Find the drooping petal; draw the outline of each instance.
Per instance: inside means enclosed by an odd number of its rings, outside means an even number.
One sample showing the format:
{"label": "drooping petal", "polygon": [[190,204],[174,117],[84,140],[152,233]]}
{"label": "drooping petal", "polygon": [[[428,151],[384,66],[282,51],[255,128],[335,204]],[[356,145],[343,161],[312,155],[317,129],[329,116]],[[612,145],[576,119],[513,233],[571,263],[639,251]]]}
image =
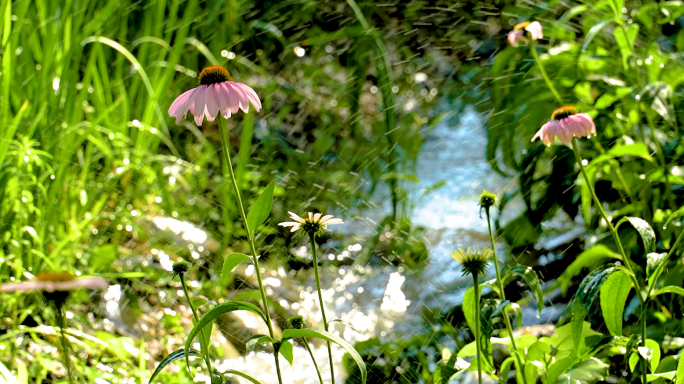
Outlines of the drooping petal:
{"label": "drooping petal", "polygon": [[328,220],[334,217],[332,216],[334,215],[326,215],[322,217],[321,217],[319,221],[322,224],[326,222]]}
{"label": "drooping petal", "polygon": [[296,214],[292,212],[288,211],[289,216],[290,214],[291,219],[295,220],[297,222],[301,223],[305,223],[305,220]]}
{"label": "drooping petal", "polygon": [[557,135],[561,143],[568,145],[572,142],[573,134],[571,127],[572,124],[565,119],[561,119],[559,123],[559,128],[557,132]]}
{"label": "drooping petal", "polygon": [[546,123],[542,125],[542,126],[536,133],[531,140],[531,142],[532,142],[539,138],[540,139],[545,143],[543,144],[547,144],[544,139],[544,135],[548,127],[551,122],[550,121]]}
{"label": "drooping petal", "polygon": [[207,86],[203,86],[197,87],[193,95],[193,101],[190,107],[190,110],[194,117],[196,125],[201,126],[206,108],[206,100]]}
{"label": "drooping petal", "polygon": [[322,213],[315,213],[313,217],[313,222],[320,222],[320,219],[322,215],[320,214]]}
{"label": "drooping petal", "polygon": [[524,29],[530,33],[530,36],[532,40],[536,40],[541,39],[543,38],[543,34],[542,25],[537,21],[533,21],[535,22],[532,22],[527,26]]}
{"label": "drooping petal", "polygon": [[233,83],[233,85],[238,87],[243,93],[255,108],[257,112],[261,109],[261,103],[258,96],[254,90],[246,84],[240,83]]}
{"label": "drooping petal", "polygon": [[178,124],[187,114],[190,105],[192,100],[193,94],[196,89],[196,87],[185,92],[175,99],[169,108],[168,113],[171,116],[176,118],[176,124]]}
{"label": "drooping petal", "polygon": [[240,83],[225,82],[230,86],[237,97],[239,101],[239,106],[243,112],[248,113],[249,109],[249,100],[246,93],[243,91]]}
{"label": "drooping petal", "polygon": [[338,218],[332,218],[334,219],[330,219],[325,222],[325,225],[331,225],[342,224],[344,223],[342,219]]}
{"label": "drooping petal", "polygon": [[205,112],[208,121],[213,121],[218,116],[219,110],[219,104],[217,88],[217,84],[212,84],[207,86],[206,95],[206,105]]}
{"label": "drooping petal", "polygon": [[584,136],[593,135],[591,134],[596,135],[597,133],[595,123],[594,123],[592,118],[586,113],[579,113],[573,116],[576,116],[578,120],[582,122],[584,127]]}
{"label": "drooping petal", "polygon": [[297,225],[297,226],[301,224],[298,222],[282,222],[278,224],[279,226],[288,227],[294,226]]}

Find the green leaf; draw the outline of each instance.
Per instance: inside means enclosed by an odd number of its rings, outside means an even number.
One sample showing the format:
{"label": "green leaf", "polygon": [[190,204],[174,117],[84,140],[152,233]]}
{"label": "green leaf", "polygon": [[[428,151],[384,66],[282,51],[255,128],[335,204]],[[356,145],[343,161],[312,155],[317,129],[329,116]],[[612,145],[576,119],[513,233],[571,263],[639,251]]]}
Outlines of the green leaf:
{"label": "green leaf", "polygon": [[593,266],[598,264],[598,262],[605,258],[610,258],[620,260],[622,260],[621,255],[613,251],[605,245],[598,244],[583,252],[571,263],[558,279],[561,286],[562,291],[565,292],[573,277],[579,274],[583,268]]}
{"label": "green leaf", "polygon": [[[151,383],[154,379],[167,365],[176,360],[181,359],[186,356],[186,350],[180,349],[175,351],[164,357],[155,370],[147,383]],[[187,356],[202,356],[199,352],[191,348],[187,350]]]}
{"label": "green leaf", "polygon": [[572,338],[575,351],[578,357],[579,355],[583,339],[582,338],[583,322],[602,284],[616,268],[610,265],[608,266],[603,266],[589,273],[583,280],[578,288],[577,293],[573,301],[571,326]]}
{"label": "green leaf", "polygon": [[558,360],[554,363],[550,365],[546,373],[546,379],[543,384],[555,384],[557,380],[560,376],[562,374],[572,367],[579,360],[575,357],[571,356],[563,359]]}
{"label": "green leaf", "polygon": [[241,253],[233,252],[228,255],[224,259],[222,271],[219,283],[222,287],[226,285],[229,279],[230,275],[234,269],[238,265],[243,262],[251,259],[251,257]]}
{"label": "green leaf", "polygon": [[281,341],[284,341],[289,339],[311,337],[323,339],[340,345],[352,358],[356,363],[360,370],[361,374],[362,384],[366,383],[367,375],[366,366],[362,358],[356,350],[349,343],[337,336],[322,330],[306,328],[308,329],[288,329],[283,332]]}
{"label": "green leaf", "polygon": [[584,324],[584,319],[587,315],[587,311],[582,303],[579,303],[576,298],[573,304],[572,312],[571,325],[571,332],[573,344],[573,348],[578,358],[579,357],[581,348],[583,344],[582,332]]}
{"label": "green leaf", "polygon": [[252,377],[239,371],[233,370],[228,370],[223,373],[225,374],[231,374],[239,376],[248,380],[254,384],[261,384],[259,381]]}
{"label": "green leaf", "polygon": [[[538,310],[540,316],[544,305],[544,299],[543,292],[537,273],[531,267],[523,266],[517,266],[510,269],[510,273],[520,276],[525,282],[528,286],[532,292],[537,302]],[[504,282],[504,286],[505,284],[508,282]]]}
{"label": "green leaf", "polygon": [[290,341],[283,341],[280,345],[278,350],[281,355],[292,365],[293,363],[293,347]]}
{"label": "green leaf", "polygon": [[584,53],[591,42],[600,31],[609,24],[614,21],[614,18],[610,18],[600,22],[596,24],[590,29],[586,35],[584,43],[581,50]]}
{"label": "green leaf", "polygon": [[666,286],[652,293],[651,297],[654,297],[661,294],[666,293],[673,293],[677,294],[681,296],[684,296],[684,288],[679,287],[675,286]]}
{"label": "green leaf", "polygon": [[535,383],[538,374],[541,370],[545,370],[546,355],[550,354],[551,350],[549,344],[539,341],[533,344],[527,349],[527,353],[524,361],[525,361],[524,373],[526,378],[527,383]]}
{"label": "green leaf", "polygon": [[627,298],[632,287],[632,280],[624,271],[618,270],[617,272],[610,275],[603,284],[600,289],[600,304],[605,324],[612,336],[622,336],[623,315]]}
{"label": "green leaf", "polygon": [[681,207],[670,215],[670,216],[667,220],[664,225],[664,227],[667,227],[672,220],[684,214],[684,207]]}
{"label": "green leaf", "polygon": [[676,376],[675,384],[684,384],[684,358],[681,352],[678,357],[678,361],[677,365]]}
{"label": "green leaf", "polygon": [[246,351],[248,352],[252,352],[256,347],[257,346],[264,343],[274,343],[278,341],[274,339],[269,336],[265,335],[262,335],[258,334],[260,335],[255,335],[251,336],[245,344]]}
{"label": "green leaf", "polygon": [[[474,290],[472,286],[471,288],[467,289],[464,295],[462,305],[462,310],[467,323],[472,333],[475,334],[475,327],[476,323],[475,314],[476,311],[474,295]],[[480,293],[482,290],[484,284],[480,284]]]}
{"label": "green leaf", "polygon": [[661,351],[660,346],[656,341],[651,339],[647,339],[645,343],[645,347],[649,350],[647,352],[641,349],[636,353],[632,353],[629,360],[629,368],[633,373],[639,360],[639,355],[645,359],[649,362],[649,370],[654,374],[660,362]]}
{"label": "green leaf", "polygon": [[639,30],[639,24],[632,24],[624,28],[615,28],[613,31],[614,35],[622,56],[623,62],[623,68],[626,70],[628,67],[628,59],[633,53],[634,43]]}
{"label": "green leaf", "polygon": [[[218,317],[226,313],[240,310],[244,310],[252,312],[260,316],[261,319],[266,323],[266,318],[261,309],[254,305],[249,303],[239,302],[228,302],[216,306],[202,316],[197,324],[195,324],[188,336],[185,343],[185,351],[189,350],[192,342],[197,335],[202,329],[211,324]],[[188,356],[186,353],[186,359],[189,364]]]}
{"label": "green leaf", "polygon": [[640,218],[636,217],[625,217],[618,222],[616,226],[617,230],[623,222],[629,222],[637,231],[641,237],[646,251],[646,253],[655,252],[655,232],[648,223],[644,220]]}
{"label": "green leaf", "polygon": [[263,191],[252,208],[250,210],[247,216],[247,222],[248,230],[251,236],[255,234],[257,227],[262,224],[269,217],[272,206],[273,196],[275,181],[273,179]]}

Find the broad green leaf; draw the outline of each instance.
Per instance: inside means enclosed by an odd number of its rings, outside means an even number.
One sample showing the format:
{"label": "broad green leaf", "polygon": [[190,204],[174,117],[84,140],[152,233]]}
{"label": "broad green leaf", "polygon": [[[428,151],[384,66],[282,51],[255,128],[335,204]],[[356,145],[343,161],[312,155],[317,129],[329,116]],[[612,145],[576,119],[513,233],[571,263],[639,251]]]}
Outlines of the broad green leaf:
{"label": "broad green leaf", "polygon": [[[192,342],[199,332],[207,326],[212,324],[213,321],[218,317],[226,313],[240,310],[244,310],[252,312],[260,316],[261,320],[267,321],[261,309],[254,305],[249,303],[239,302],[228,302],[216,306],[202,316],[197,324],[193,328],[186,339],[185,346],[186,351],[190,349]],[[186,360],[188,360],[188,355],[186,355]]]}
{"label": "broad green leaf", "polygon": [[248,230],[251,236],[255,234],[257,227],[263,223],[269,216],[272,207],[273,195],[275,185],[275,181],[273,179],[263,191],[252,208],[250,210],[247,216],[247,222]]}
{"label": "broad green leaf", "polygon": [[244,261],[251,260],[251,257],[242,253],[232,252],[224,259],[222,271],[219,283],[221,287],[226,285],[231,274],[235,267]]}
{"label": "broad green leaf", "polygon": [[579,352],[583,344],[582,332],[583,328],[584,320],[587,314],[587,311],[582,303],[578,302],[577,297],[574,302],[572,310],[571,327],[572,340],[573,344],[573,348],[575,352],[577,357],[579,357],[580,352]]}
{"label": "broad green leaf", "polygon": [[516,360],[514,356],[509,356],[509,357],[505,359],[502,363],[500,367],[500,376],[505,383],[506,381],[507,383],[511,365],[514,364]]}
{"label": "broad green leaf", "polygon": [[675,377],[676,372],[675,371],[671,371],[669,372],[665,372],[652,374],[648,374],[647,377],[647,381],[650,382],[659,379],[665,379],[669,381],[672,381]]}
{"label": "broad green leaf", "polygon": [[202,356],[199,352],[191,348],[188,349],[186,355],[186,350],[182,349],[177,350],[164,357],[157,367],[148,381],[150,384],[158,374],[168,365],[172,362],[187,356]]}
{"label": "broad green leaf", "polygon": [[284,341],[280,344],[279,348],[279,352],[292,366],[293,362],[293,347],[290,341]]}
{"label": "broad green leaf", "polygon": [[259,381],[252,377],[239,371],[233,370],[228,370],[223,373],[225,374],[231,374],[239,376],[248,380],[254,384],[261,384]]}
{"label": "broad green leaf", "polygon": [[589,359],[574,366],[574,367],[567,371],[567,376],[564,376],[563,383],[582,384],[596,383],[602,380],[607,376],[609,369],[609,365],[596,358],[591,358]]}
{"label": "broad green leaf", "polygon": [[598,244],[583,252],[571,263],[561,275],[558,280],[563,292],[565,292],[573,277],[579,274],[583,268],[588,267],[596,266],[601,259],[610,258],[620,260],[622,260],[622,256],[604,245]]}
{"label": "broad green leaf", "polygon": [[572,337],[575,353],[579,356],[580,351],[583,339],[582,334],[584,320],[602,284],[615,269],[613,266],[605,266],[593,271],[586,276],[580,284],[573,302],[571,325]]}
{"label": "broad green leaf", "polygon": [[539,372],[545,370],[546,355],[550,354],[551,350],[549,344],[539,341],[531,345],[527,350],[524,362],[524,372],[527,383],[535,383]]}
{"label": "broad green leaf", "polygon": [[300,338],[313,337],[336,343],[344,349],[352,358],[360,369],[361,374],[362,384],[366,383],[367,375],[366,366],[362,358],[353,346],[352,346],[344,340],[337,336],[322,330],[306,328],[308,329],[288,329],[283,332],[281,342],[289,339]]}
{"label": "broad green leaf", "polygon": [[560,376],[562,374],[572,367],[577,361],[577,357],[572,356],[562,359],[558,360],[554,363],[550,365],[546,373],[546,378],[543,384],[555,384],[557,380]]}
{"label": "broad green leaf", "polygon": [[681,352],[678,356],[678,360],[676,373],[676,377],[675,384],[684,384],[684,355],[683,357]]}
{"label": "broad green leaf", "polygon": [[605,324],[612,336],[622,336],[623,315],[626,301],[632,286],[632,280],[625,272],[618,270],[617,272],[610,275],[603,284],[600,289],[600,304]]}
{"label": "broad green leaf", "polygon": [[[462,305],[462,310],[467,323],[472,333],[475,334],[475,327],[476,323],[475,314],[476,311],[474,295],[474,290],[472,286],[471,288],[467,289],[464,295]],[[482,290],[484,284],[480,284],[480,293]]]}
{"label": "broad green leaf", "polygon": [[655,297],[655,296],[666,293],[673,293],[677,294],[681,296],[684,296],[684,288],[683,288],[676,286],[666,286],[652,293],[651,297]]}
{"label": "broad green leaf", "polygon": [[643,346],[638,348],[638,353],[631,353],[629,361],[629,367],[633,373],[639,361],[639,356],[645,359],[649,362],[649,369],[653,374],[657,368],[660,361],[661,352],[660,345],[656,341],[651,339],[647,339],[645,345],[645,350]]}
{"label": "broad green leaf", "polygon": [[[544,299],[543,292],[537,273],[531,267],[523,266],[517,266],[510,269],[510,273],[520,276],[525,282],[529,287],[537,302],[538,310],[540,316],[544,305]],[[504,286],[505,284],[508,282],[504,282]]]}
{"label": "broad green leaf", "polygon": [[620,227],[621,224],[625,222],[629,222],[637,231],[641,237],[646,251],[648,253],[655,251],[655,232],[648,223],[644,220],[640,218],[636,217],[626,217],[617,222],[616,229]]}

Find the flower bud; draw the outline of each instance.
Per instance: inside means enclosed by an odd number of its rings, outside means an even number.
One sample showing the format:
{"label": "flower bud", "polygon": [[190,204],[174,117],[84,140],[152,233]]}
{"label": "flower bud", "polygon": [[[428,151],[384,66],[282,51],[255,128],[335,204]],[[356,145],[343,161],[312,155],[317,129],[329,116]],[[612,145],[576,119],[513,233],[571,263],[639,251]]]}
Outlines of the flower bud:
{"label": "flower bud", "polygon": [[172,265],[173,276],[174,275],[181,275],[185,273],[189,270],[189,264],[185,262],[177,262]]}

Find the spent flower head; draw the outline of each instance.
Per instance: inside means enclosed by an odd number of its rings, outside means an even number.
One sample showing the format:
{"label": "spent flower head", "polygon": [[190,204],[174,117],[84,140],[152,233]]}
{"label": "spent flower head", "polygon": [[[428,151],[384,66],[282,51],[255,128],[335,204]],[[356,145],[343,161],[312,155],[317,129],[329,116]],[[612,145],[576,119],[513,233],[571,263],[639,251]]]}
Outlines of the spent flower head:
{"label": "spent flower head", "polygon": [[239,110],[248,113],[250,102],[258,113],[262,106],[257,94],[252,88],[245,84],[234,82],[230,74],[224,67],[217,65],[204,68],[200,73],[198,77],[199,86],[185,92],[175,99],[168,111],[169,115],[175,117],[178,124],[186,116],[188,111],[194,116],[195,123],[200,127],[206,115],[207,121],[214,121],[219,113],[226,119]]}
{"label": "spent flower head", "polygon": [[181,275],[185,273],[189,270],[189,265],[187,262],[181,261],[182,262],[177,262],[172,265],[173,276],[175,277],[177,275]]}
{"label": "spent flower head", "polygon": [[516,24],[514,27],[508,34],[508,40],[511,45],[517,48],[518,43],[521,39],[526,42],[524,35],[524,33],[526,30],[529,34],[531,40],[537,40],[543,38],[543,32],[542,25],[537,21],[530,22],[526,21]]}
{"label": "spent flower head", "polygon": [[66,272],[40,272],[32,280],[18,283],[9,283],[0,285],[0,292],[29,291],[40,291],[47,300],[53,302],[59,306],[64,303],[70,292],[77,289],[82,288],[91,290],[106,289],[108,285],[107,281],[99,277],[77,278]]}
{"label": "spent flower head", "polygon": [[573,137],[589,137],[597,134],[595,125],[591,117],[586,113],[581,113],[574,107],[570,106],[566,106],[557,109],[552,113],[551,120],[546,123],[540,128],[531,141],[535,141],[539,137],[545,145],[550,146],[554,141],[557,136],[562,144],[570,145],[572,142]]}
{"label": "spent flower head", "polygon": [[460,263],[463,275],[472,274],[483,275],[487,265],[493,253],[489,247],[483,247],[482,249],[476,248],[473,253],[469,246],[466,250],[460,249],[454,251],[451,255],[452,258]]}
{"label": "spent flower head", "polygon": [[301,228],[305,232],[308,234],[315,234],[324,230],[330,225],[343,224],[343,220],[339,218],[334,218],[333,215],[326,215],[324,216],[320,213],[315,213],[309,212],[307,217],[303,218],[292,212],[288,212],[293,221],[287,222],[282,222],[277,225],[287,227],[291,227],[291,232],[295,232]]}
{"label": "spent flower head", "polygon": [[307,324],[306,320],[303,316],[299,315],[295,316],[294,316],[287,319],[287,324],[288,328],[293,329],[301,329],[305,328]]}

